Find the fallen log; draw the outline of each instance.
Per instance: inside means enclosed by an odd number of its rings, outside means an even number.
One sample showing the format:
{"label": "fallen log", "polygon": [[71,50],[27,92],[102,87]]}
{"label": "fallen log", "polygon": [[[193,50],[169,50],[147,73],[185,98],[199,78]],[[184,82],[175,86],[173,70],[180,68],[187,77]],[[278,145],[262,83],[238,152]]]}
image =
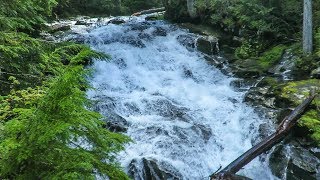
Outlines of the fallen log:
{"label": "fallen log", "polygon": [[144,11],[137,12],[131,15],[132,16],[141,16],[141,15],[154,13],[161,12],[165,11],[165,7],[160,7],[162,8],[157,8],[146,10],[142,10]]}
{"label": "fallen log", "polygon": [[264,152],[272,148],[276,144],[285,138],[286,136],[294,126],[298,120],[304,113],[315,97],[316,96],[315,92],[306,99],[287,116],[284,119],[277,128],[276,132],[269,136],[261,142],[254,146],[239,157],[223,169],[218,172],[213,174],[210,176],[211,180],[233,180],[238,179],[239,176],[235,175],[240,169],[246,165],[255,158]]}

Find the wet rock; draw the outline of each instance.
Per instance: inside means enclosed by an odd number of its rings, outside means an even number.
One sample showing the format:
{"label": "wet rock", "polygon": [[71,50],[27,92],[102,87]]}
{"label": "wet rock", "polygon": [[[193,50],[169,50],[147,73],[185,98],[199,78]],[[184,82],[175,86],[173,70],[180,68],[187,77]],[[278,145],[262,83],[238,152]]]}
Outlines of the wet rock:
{"label": "wet rock", "polygon": [[130,177],[136,180],[158,180],[165,179],[176,180],[180,180],[182,176],[181,175],[174,167],[163,162],[158,162],[157,160],[151,159],[142,158],[141,160],[135,159],[133,159],[129,165],[128,169],[129,169],[128,173]]}
{"label": "wet rock", "polygon": [[163,99],[159,99],[155,101],[148,102],[147,105],[147,106],[151,108],[148,110],[153,110],[152,114],[153,113],[155,113],[158,115],[172,119],[177,119],[185,121],[188,121],[186,113],[188,110],[187,108],[179,107],[175,105],[171,102],[169,100]]}
{"label": "wet rock", "polygon": [[167,36],[167,31],[163,28],[159,27],[155,27],[155,29],[152,33],[152,35],[157,36]]}
{"label": "wet rock", "polygon": [[218,44],[218,39],[216,37],[210,36],[205,36],[198,38],[196,44],[197,50],[210,56],[213,55],[217,55],[219,53]]}
{"label": "wet rock", "polygon": [[274,106],[275,102],[275,98],[273,97],[268,97],[269,87],[253,87],[246,93],[245,98],[245,102],[249,102],[255,105],[261,105],[265,107],[272,108],[276,107]]}
{"label": "wet rock", "polygon": [[178,42],[182,45],[184,46],[189,50],[194,50],[195,46],[195,44],[196,36],[194,35],[189,34],[187,35],[183,34],[185,35],[179,35],[177,38]]}
{"label": "wet rock", "polygon": [[67,39],[65,39],[66,41],[73,42],[81,44],[84,44],[87,38],[88,37],[83,36],[85,35],[79,34],[73,33],[75,34],[70,34]]}
{"label": "wet rock", "polygon": [[256,82],[256,79],[235,79],[237,80],[233,80],[230,84],[230,86],[233,86],[231,87],[238,89],[236,90],[241,90],[245,91],[249,89],[248,88],[252,87]]}
{"label": "wet rock", "polygon": [[268,137],[268,136],[270,133],[270,129],[274,129],[272,127],[271,128],[269,123],[262,123],[264,124],[260,124],[259,127],[258,131],[261,138],[263,139],[267,137]]}
{"label": "wet rock", "polygon": [[122,24],[126,22],[124,19],[118,18],[113,18],[115,19],[111,19],[108,23],[109,24],[114,24],[118,25]]}
{"label": "wet rock", "polygon": [[205,142],[207,142],[212,136],[212,132],[210,128],[200,124],[196,124],[192,126],[191,129],[196,132],[196,134],[200,135]]}
{"label": "wet rock", "polygon": [[270,74],[274,74],[279,76],[284,80],[292,79],[293,77],[292,71],[294,70],[296,63],[296,62],[298,58],[292,54],[291,50],[286,50],[282,56],[278,64],[277,64],[269,69],[268,71]]}
{"label": "wet rock", "polygon": [[287,155],[288,152],[287,151],[283,145],[278,145],[271,154],[269,160],[269,166],[271,170],[272,174],[281,179],[283,179],[286,173],[286,168],[288,164],[289,160],[289,158]]}
{"label": "wet rock", "polygon": [[139,33],[138,37],[141,39],[148,41],[152,40],[153,38],[150,34],[146,33]]}
{"label": "wet rock", "polygon": [[146,46],[139,38],[132,36],[126,36],[128,37],[124,37],[120,39],[120,42],[123,43],[129,44],[135,47],[141,48],[145,48]]}
{"label": "wet rock", "polygon": [[141,32],[149,28],[150,28],[151,24],[152,23],[146,22],[140,22],[142,23],[138,23],[131,25],[130,26],[130,30],[133,31],[141,31]]}
{"label": "wet rock", "polygon": [[255,78],[260,77],[263,73],[263,69],[256,59],[248,59],[244,60],[238,60],[231,64],[233,65],[231,65],[233,68],[233,72],[237,77],[244,78]]}
{"label": "wet rock", "polygon": [[88,25],[93,24],[88,22],[89,21],[83,20],[79,20],[77,21],[76,21],[75,25]]}
{"label": "wet rock", "polygon": [[113,132],[126,132],[129,126],[129,124],[124,118],[117,114],[112,112],[110,112],[110,113],[106,115],[106,117],[104,121],[106,122],[106,128]]}
{"label": "wet rock", "polygon": [[285,177],[289,180],[316,180],[319,175],[320,169],[320,160],[316,157],[306,149],[290,145],[285,148],[283,145],[278,145],[275,149],[270,156],[269,163],[272,173],[276,176],[283,179]]}
{"label": "wet rock", "polygon": [[318,158],[320,159],[320,147],[313,147],[315,148],[311,148],[310,151],[310,152]]}
{"label": "wet rock", "polygon": [[311,180],[316,180],[317,173],[320,173],[320,163],[319,159],[318,159],[305,149],[299,148],[294,148],[291,153],[292,153],[290,160],[288,164],[287,170],[286,175],[287,173],[287,179],[298,180],[302,179]]}

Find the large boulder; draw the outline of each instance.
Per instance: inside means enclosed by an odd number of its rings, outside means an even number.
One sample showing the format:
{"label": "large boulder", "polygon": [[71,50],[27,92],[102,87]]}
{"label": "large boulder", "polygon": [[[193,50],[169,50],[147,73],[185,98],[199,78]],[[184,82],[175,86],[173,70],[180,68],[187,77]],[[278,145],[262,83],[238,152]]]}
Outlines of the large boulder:
{"label": "large boulder", "polygon": [[215,55],[217,55],[219,51],[219,47],[218,40],[216,37],[212,36],[202,36],[196,40],[196,46],[197,50],[205,54],[210,56]]}

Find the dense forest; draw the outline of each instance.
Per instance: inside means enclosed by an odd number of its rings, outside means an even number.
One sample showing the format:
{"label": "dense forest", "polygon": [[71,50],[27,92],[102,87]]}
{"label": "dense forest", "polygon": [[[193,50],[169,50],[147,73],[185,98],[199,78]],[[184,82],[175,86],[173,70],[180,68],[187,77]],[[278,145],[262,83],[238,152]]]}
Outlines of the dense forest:
{"label": "dense forest", "polygon": [[[207,27],[218,30],[229,43],[228,47],[220,47],[226,56],[234,61],[248,62],[253,60],[259,75],[266,74],[270,67],[276,64],[286,49],[290,49],[298,57],[295,71],[300,79],[279,85],[271,79],[265,80],[281,98],[291,101],[284,101],[291,106],[296,106],[301,102],[290,95],[300,92],[298,88],[310,84],[320,87],[319,81],[320,55],[320,0],[313,0],[313,53],[305,53],[302,48],[303,14],[303,0],[295,0],[178,0],[174,1],[168,0],[35,0],[0,0],[0,179],[95,179],[97,175],[103,178],[118,179],[129,179],[120,166],[116,159],[116,154],[124,149],[125,144],[131,142],[131,138],[122,134],[110,132],[105,126],[101,115],[90,108],[93,103],[86,98],[86,90],[90,89],[88,78],[93,72],[85,67],[92,63],[92,59],[104,61],[109,55],[91,50],[88,46],[71,42],[49,42],[40,37],[41,31],[47,31],[46,22],[83,15],[94,17],[128,15],[142,10],[165,6],[166,10],[165,19],[173,23],[182,23],[190,22],[200,27]],[[299,127],[305,130],[313,146],[320,147],[320,101],[317,97],[310,109],[302,118]],[[90,148],[82,147],[82,143],[90,144]],[[305,97],[310,92],[302,92]]]}

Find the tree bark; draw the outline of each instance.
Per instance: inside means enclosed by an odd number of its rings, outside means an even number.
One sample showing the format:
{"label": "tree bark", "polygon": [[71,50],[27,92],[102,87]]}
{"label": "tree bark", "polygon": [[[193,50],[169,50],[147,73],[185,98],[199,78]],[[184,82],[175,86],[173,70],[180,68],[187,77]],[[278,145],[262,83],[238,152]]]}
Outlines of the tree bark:
{"label": "tree bark", "polygon": [[315,97],[316,95],[314,94],[309,97],[303,101],[304,102],[294,109],[289,116],[285,117],[281,124],[278,127],[275,133],[274,133],[261,142],[250,149],[235,160],[226,167],[217,173],[215,173],[211,176],[211,180],[231,180],[236,179],[233,177],[236,177],[235,173],[236,173],[243,167],[259,155],[273,147],[276,144],[282,140],[287,135],[297,122],[299,118],[303,115],[306,110],[306,109],[311,103]]}
{"label": "tree bark", "polygon": [[312,53],[313,49],[312,31],[313,26],[312,23],[312,0],[304,0],[304,4],[303,19],[303,49],[304,53],[308,54]]}
{"label": "tree bark", "polygon": [[187,0],[187,7],[189,15],[191,18],[196,18],[197,16],[197,14],[195,6],[195,0]]}
{"label": "tree bark", "polygon": [[160,7],[162,8],[157,8],[146,10],[142,10],[144,11],[137,12],[131,15],[134,16],[141,16],[141,15],[154,13],[161,12],[165,11],[165,7]]}

